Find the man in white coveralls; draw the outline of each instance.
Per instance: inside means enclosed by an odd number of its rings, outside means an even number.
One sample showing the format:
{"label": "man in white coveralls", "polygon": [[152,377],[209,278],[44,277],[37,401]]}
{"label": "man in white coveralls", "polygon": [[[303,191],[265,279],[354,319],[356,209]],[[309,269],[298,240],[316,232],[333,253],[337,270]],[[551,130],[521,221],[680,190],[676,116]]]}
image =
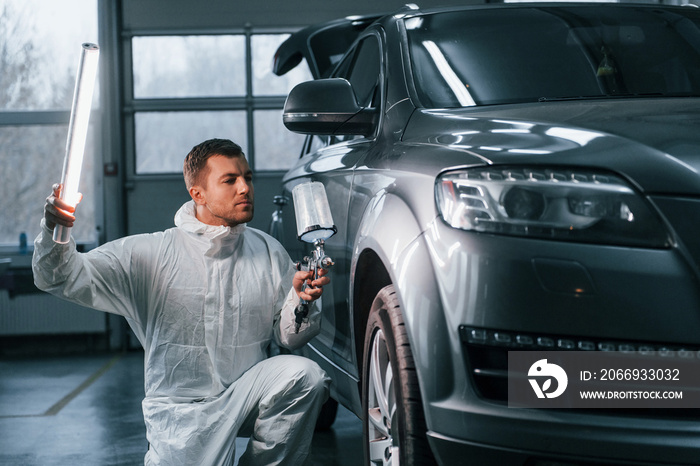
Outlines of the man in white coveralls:
{"label": "man in white coveralls", "polygon": [[149,445],[145,465],[233,465],[236,438],[240,431],[253,431],[239,465],[302,465],[307,457],[317,415],[328,394],[329,379],[316,363],[302,357],[287,354],[268,358],[266,352],[273,337],[280,346],[295,350],[311,339],[320,330],[320,312],[315,303],[296,333],[294,311],[300,300],[315,301],[330,278],[324,276],[312,281],[312,272],[296,272],[288,254],[278,242],[266,234],[244,225],[254,217],[252,172],[240,147],[227,139],[212,139],[195,146],[185,159],[184,178],[192,200],[183,205],[175,215],[175,227],[162,232],[124,237],[83,254],[77,252],[72,238],[68,244],[55,244],[51,235],[56,224],[73,227],[75,210],[58,199],[58,185],[47,199],[41,232],[35,241],[33,268],[37,287],[81,305],[124,316],[145,349],[145,398],[142,404]]}

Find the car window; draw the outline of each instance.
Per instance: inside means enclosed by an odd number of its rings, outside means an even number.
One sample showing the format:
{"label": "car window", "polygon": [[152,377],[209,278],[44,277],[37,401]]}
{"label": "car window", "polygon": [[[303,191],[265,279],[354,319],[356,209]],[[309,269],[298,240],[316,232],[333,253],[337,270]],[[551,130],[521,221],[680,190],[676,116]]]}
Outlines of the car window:
{"label": "car window", "polygon": [[664,10],[642,6],[635,8],[585,6],[554,8],[544,6],[505,9],[495,12],[482,10],[433,14],[409,19],[405,22],[411,56],[413,78],[421,105],[428,107],[455,107],[568,99],[637,96],[700,95],[700,10],[691,8]]}
{"label": "car window", "polygon": [[[352,85],[358,104],[362,107],[372,107],[379,105],[380,89],[381,58],[379,41],[376,36],[371,35],[359,41],[356,47],[347,54],[333,74],[333,77],[341,77],[347,79]],[[331,137],[330,144],[334,144],[364,137],[357,135],[336,135]]]}
{"label": "car window", "polygon": [[381,62],[379,44],[376,36],[369,36],[358,43],[352,54],[349,54],[339,67],[335,74],[336,77],[342,77],[348,80],[352,85],[359,105],[363,107],[371,107],[374,103],[375,95],[378,88]]}

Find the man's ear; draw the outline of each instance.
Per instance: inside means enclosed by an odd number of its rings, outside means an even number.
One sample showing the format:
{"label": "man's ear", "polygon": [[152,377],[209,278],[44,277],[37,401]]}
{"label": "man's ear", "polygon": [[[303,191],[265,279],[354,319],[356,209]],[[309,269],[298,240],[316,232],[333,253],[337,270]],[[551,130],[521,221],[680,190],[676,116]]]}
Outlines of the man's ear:
{"label": "man's ear", "polygon": [[191,187],[190,187],[188,191],[194,202],[199,205],[205,205],[206,203],[205,197],[203,191],[200,186],[196,185],[195,185]]}

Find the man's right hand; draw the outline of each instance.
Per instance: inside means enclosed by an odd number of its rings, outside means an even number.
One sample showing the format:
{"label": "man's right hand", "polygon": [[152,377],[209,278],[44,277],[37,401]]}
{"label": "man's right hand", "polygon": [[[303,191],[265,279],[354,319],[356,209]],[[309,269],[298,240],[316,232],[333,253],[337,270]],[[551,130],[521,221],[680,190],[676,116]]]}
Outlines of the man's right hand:
{"label": "man's right hand", "polygon": [[[57,184],[53,184],[53,193],[47,197],[44,212],[45,223],[48,228],[53,230],[57,224],[65,227],[72,228],[75,221],[75,207],[71,206],[60,199],[60,193],[61,185]],[[82,195],[80,195],[80,199],[82,199]]]}

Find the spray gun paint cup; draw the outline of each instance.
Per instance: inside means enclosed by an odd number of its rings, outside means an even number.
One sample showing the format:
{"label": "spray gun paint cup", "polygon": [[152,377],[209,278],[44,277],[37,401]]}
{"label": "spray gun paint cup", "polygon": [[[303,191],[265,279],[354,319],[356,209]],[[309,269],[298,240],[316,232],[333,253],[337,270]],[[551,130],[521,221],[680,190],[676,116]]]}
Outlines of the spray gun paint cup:
{"label": "spray gun paint cup", "polygon": [[319,182],[310,182],[295,186],[292,191],[294,203],[298,237],[301,241],[313,243],[319,240],[324,240],[329,238],[335,234],[337,230],[334,224],[327,198],[325,189],[323,184]]}

